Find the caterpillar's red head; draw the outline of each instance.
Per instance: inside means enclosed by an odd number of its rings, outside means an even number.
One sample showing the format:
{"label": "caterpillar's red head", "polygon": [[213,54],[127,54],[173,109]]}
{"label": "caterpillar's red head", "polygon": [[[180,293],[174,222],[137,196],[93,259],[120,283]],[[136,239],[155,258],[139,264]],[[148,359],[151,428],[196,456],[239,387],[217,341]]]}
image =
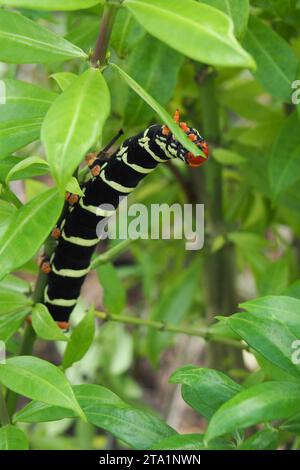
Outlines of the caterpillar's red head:
{"label": "caterpillar's red head", "polygon": [[176,150],[176,156],[181,159],[185,161],[189,166],[194,167],[198,167],[204,164],[207,160],[209,156],[209,148],[207,143],[197,130],[188,126],[185,122],[180,122],[179,111],[177,110],[174,117],[175,122],[177,122],[188,137],[196,146],[200,147],[203,152],[207,158],[200,156],[196,156],[190,152],[185,149],[173,136],[171,132],[167,126],[162,126],[162,132],[163,136],[167,139],[167,148],[168,152],[174,155]]}

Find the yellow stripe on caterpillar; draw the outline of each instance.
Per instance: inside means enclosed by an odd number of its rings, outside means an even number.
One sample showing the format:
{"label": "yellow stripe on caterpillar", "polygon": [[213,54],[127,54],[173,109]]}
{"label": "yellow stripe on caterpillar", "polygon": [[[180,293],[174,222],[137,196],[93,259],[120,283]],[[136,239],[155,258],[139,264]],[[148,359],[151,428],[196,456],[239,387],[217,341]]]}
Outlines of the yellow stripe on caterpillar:
{"label": "yellow stripe on caterpillar", "polygon": [[52,272],[57,275],[60,276],[73,278],[77,278],[82,277],[88,274],[90,270],[90,268],[83,269],[77,270],[65,268],[59,270],[54,266],[56,265],[52,264]]}
{"label": "yellow stripe on caterpillar", "polygon": [[71,237],[66,236],[65,232],[63,231],[61,236],[64,240],[73,244],[81,246],[88,247],[94,246],[98,244],[99,240],[98,238],[92,239],[84,239],[80,237],[69,236]]}
{"label": "yellow stripe on caterpillar", "polygon": [[126,187],[118,183],[111,180],[107,180],[104,171],[102,171],[99,176],[107,185],[119,192],[124,193],[129,193],[131,192],[136,188],[132,187]]}
{"label": "yellow stripe on caterpillar", "polygon": [[70,307],[75,306],[76,302],[77,304],[77,299],[50,299],[48,295],[48,287],[46,286],[44,293],[44,298],[46,303],[48,303],[52,305],[64,307]]}

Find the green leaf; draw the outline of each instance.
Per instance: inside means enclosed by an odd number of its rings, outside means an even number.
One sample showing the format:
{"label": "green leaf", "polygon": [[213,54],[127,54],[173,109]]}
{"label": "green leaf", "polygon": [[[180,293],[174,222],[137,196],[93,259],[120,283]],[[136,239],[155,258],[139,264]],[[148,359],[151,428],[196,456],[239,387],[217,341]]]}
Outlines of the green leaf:
{"label": "green leaf", "polygon": [[188,57],[203,63],[215,65],[234,67],[255,67],[253,59],[239,44],[233,35],[233,22],[220,11],[207,5],[189,0],[182,1],[178,0],[125,0],[123,4],[143,26],[148,32],[159,39]]}
{"label": "green leaf", "polygon": [[151,449],[156,450],[202,450],[206,448],[205,444],[203,442],[203,434],[184,434],[182,435],[177,435],[171,436],[155,444]]}
{"label": "green leaf", "polygon": [[10,389],[19,394],[35,400],[50,404],[67,408],[76,412],[80,416],[85,419],[83,412],[78,403],[71,387],[64,375],[62,371],[52,364],[44,360],[31,356],[20,356],[7,359],[5,364],[0,364],[0,382]]}
{"label": "green leaf", "polygon": [[66,191],[67,191],[73,194],[76,194],[80,196],[84,196],[84,193],[81,188],[78,181],[75,177],[72,176],[66,187]]}
{"label": "green leaf", "polygon": [[286,296],[264,296],[266,297],[259,298],[242,303],[240,307],[253,314],[261,315],[270,319],[271,322],[274,319],[283,322],[295,335],[300,337],[300,300]]}
{"label": "green leaf", "polygon": [[25,280],[13,275],[8,275],[1,281],[0,282],[0,290],[8,290],[24,294],[29,294],[31,290],[31,286],[29,282],[25,281]]}
{"label": "green leaf", "polygon": [[265,382],[242,391],[237,395],[227,402],[215,413],[210,422],[206,433],[206,437],[208,441],[225,434],[231,433],[237,430],[246,428],[262,422],[282,419],[287,418],[300,411],[300,390],[298,384],[286,382]]}
{"label": "green leaf", "polygon": [[10,181],[17,180],[26,179],[31,177],[43,175],[49,171],[49,166],[46,161],[39,157],[32,156],[25,159],[17,163],[8,173],[6,177],[6,185]]}
{"label": "green leaf", "polygon": [[126,292],[122,282],[120,280],[117,271],[114,266],[110,263],[106,263],[97,268],[97,272],[101,285],[103,289],[103,303],[108,312],[115,314],[120,314],[126,305]]}
{"label": "green leaf", "polygon": [[68,337],[64,334],[57,324],[53,319],[45,305],[37,303],[34,307],[32,313],[32,325],[37,335],[41,338],[45,340],[62,341],[68,341]]}
{"label": "green leaf", "polygon": [[18,119],[22,118],[41,117],[45,115],[48,109],[57,96],[56,94],[51,91],[27,82],[6,78],[0,81],[0,88],[1,120]]}
{"label": "green leaf", "polygon": [[41,0],[1,0],[1,5],[17,7],[26,9],[26,8],[39,11],[39,10],[52,11],[69,11],[76,10],[85,9],[89,8],[93,6],[104,2],[104,0]]}
{"label": "green leaf", "polygon": [[7,63],[23,64],[30,63],[47,63],[55,61],[62,61],[77,58],[85,59],[87,56],[82,50],[59,36],[27,18],[17,13],[1,9],[0,12],[0,60]]}
{"label": "green leaf", "polygon": [[[22,119],[17,119],[8,121],[0,122],[0,153],[2,156],[6,156],[11,153],[38,139],[40,134],[40,129],[43,121],[43,117],[34,117],[36,118]],[[1,9],[0,12],[1,15]]]}
{"label": "green leaf", "polygon": [[235,152],[227,149],[217,148],[215,150],[214,148],[213,156],[216,161],[220,164],[225,165],[239,165],[246,162],[246,159],[242,156]]}
{"label": "green leaf", "polygon": [[94,338],[95,328],[94,313],[93,308],[90,308],[89,312],[87,313],[73,331],[68,344],[65,351],[62,365],[63,369],[67,369],[69,367],[75,362],[79,361],[86,354],[90,347]]}
{"label": "green leaf", "polygon": [[213,369],[201,368],[194,366],[186,366],[177,370],[171,375],[170,380],[171,383],[178,383],[182,384],[182,394],[183,398],[190,406],[201,414],[207,419],[210,419],[220,406],[241,391],[242,387],[224,374]]}
{"label": "green leaf", "polygon": [[18,163],[24,160],[25,157],[18,157],[14,155],[10,156],[9,156],[2,158],[4,159],[0,159],[0,181],[1,183],[5,183],[6,177],[10,170]]}
{"label": "green leaf", "polygon": [[293,416],[286,421],[284,422],[280,425],[280,429],[284,431],[294,433],[298,435],[299,437],[300,433],[300,413],[299,413],[294,416]]}
{"label": "green leaf", "polygon": [[120,9],[116,18],[113,29],[111,39],[111,44],[118,56],[123,60],[128,54],[134,47],[134,46],[138,47],[138,43],[141,38],[145,35],[145,30],[141,26],[126,9]]}
{"label": "green leaf", "polygon": [[271,192],[274,200],[275,200],[286,190],[300,179],[299,173],[300,167],[300,123],[298,114],[296,112],[286,119],[282,128],[274,144],[271,156],[269,162],[269,176]]}
{"label": "green leaf", "polygon": [[208,446],[204,439],[204,434],[184,434],[182,435],[176,435],[166,438],[159,442],[154,445],[151,449],[156,450],[221,450],[232,449],[232,445],[231,445],[220,439],[212,442]]}
{"label": "green leaf", "polygon": [[7,228],[11,222],[11,221],[13,217],[16,212],[16,208],[11,204],[5,201],[1,200],[0,201],[0,236],[1,238],[3,234],[7,229]]}
{"label": "green leaf", "polygon": [[238,38],[242,37],[245,32],[247,28],[249,13],[249,0],[201,0],[201,2],[211,6],[218,9],[222,11],[232,19],[234,24],[235,33]]}
{"label": "green leaf", "polygon": [[292,345],[297,339],[296,333],[289,329],[285,322],[277,319],[272,315],[267,316],[252,312],[253,313],[240,313],[232,315],[227,321],[230,327],[256,351],[257,351],[265,357],[272,363],[296,377],[300,379],[300,365],[292,363],[292,356],[293,352]]}
{"label": "green leaf", "polygon": [[18,311],[15,312],[0,316],[0,340],[4,341],[5,342],[17,331],[25,319],[28,315],[30,313],[31,309],[27,309]]}
{"label": "green leaf", "polygon": [[[187,270],[179,274],[174,282],[170,286],[167,291],[162,293],[155,307],[150,316],[151,320],[161,321],[175,325],[179,323],[183,319],[190,309],[194,300],[198,285],[197,271],[199,267],[195,264],[192,264]],[[147,336],[147,348],[153,363],[157,363],[160,354],[162,350],[169,342],[172,335],[166,332],[160,332],[149,328]]]}
{"label": "green leaf", "polygon": [[36,197],[16,211],[11,221],[0,242],[0,279],[10,272],[17,269],[34,256],[58,219],[63,203],[56,189],[50,189]]}
{"label": "green leaf", "polygon": [[270,427],[259,431],[243,442],[238,446],[238,450],[276,450],[278,443],[279,435],[278,430]]}
{"label": "green leaf", "polygon": [[0,284],[0,315],[8,314],[17,310],[23,309],[31,305],[31,300],[27,297],[21,293],[8,290],[3,290]]}
{"label": "green leaf", "polygon": [[15,426],[11,425],[7,425],[0,428],[0,451],[7,450],[26,450],[30,447],[26,436],[24,432],[20,429]]}
{"label": "green leaf", "polygon": [[291,102],[291,90],[292,82],[296,79],[296,75],[298,66],[298,60],[292,49],[289,45],[283,38],[273,31],[271,26],[266,24],[256,17],[250,16],[249,26],[243,44],[248,51],[253,57],[257,64],[257,69],[253,74],[256,80],[274,97],[286,102]]}
{"label": "green leaf", "polygon": [[152,412],[141,410],[128,405],[123,402],[119,402],[115,400],[111,403],[108,403],[106,392],[103,402],[101,387],[87,385],[79,387],[76,395],[78,400],[87,417],[88,421],[96,426],[106,430],[110,432],[118,438],[130,445],[136,449],[146,449],[156,442],[175,433],[173,429],[166,424]]}
{"label": "green leaf", "polygon": [[[128,405],[112,392],[106,388],[96,385],[79,385],[74,387],[74,392],[77,399],[89,422],[96,426],[109,432],[135,449],[145,449],[149,448],[157,442],[176,433],[173,429],[166,424],[155,414],[149,411],[145,411]],[[65,415],[63,415],[63,408],[54,407],[50,408],[46,405],[31,403],[15,415],[14,421],[36,422],[40,421],[62,419],[70,416],[69,410],[65,410]]]}
{"label": "green leaf", "polygon": [[[148,35],[146,35],[135,47],[130,57],[128,65],[128,74],[135,80],[156,100],[162,105],[164,105],[169,102],[173,95],[177,80],[178,73],[183,61],[182,55],[171,49],[163,43]],[[148,123],[153,115],[153,110],[148,107],[137,95],[130,89],[125,108],[125,114],[124,121],[127,126],[142,125],[142,123]],[[148,51],[152,51],[151,60],[149,63]]]}
{"label": "green leaf", "polygon": [[120,75],[125,81],[146,103],[158,114],[162,121],[171,131],[177,139],[184,147],[195,155],[195,156],[200,155],[207,158],[201,150],[194,144],[190,140],[177,124],[175,123],[173,119],[143,88],[134,80],[120,68],[115,64],[111,64],[119,73]]}
{"label": "green leaf", "polygon": [[109,114],[110,108],[110,99],[108,87],[102,75],[98,69],[91,68],[78,77],[71,84],[58,98],[50,108],[43,123],[41,136],[47,152],[47,156],[52,173],[60,188],[64,190],[74,171],[85,155],[100,136],[105,122]]}
{"label": "green leaf", "polygon": [[63,91],[68,88],[71,84],[77,77],[77,75],[73,73],[69,72],[59,72],[51,75],[50,78],[53,78],[58,85],[61,90]]}

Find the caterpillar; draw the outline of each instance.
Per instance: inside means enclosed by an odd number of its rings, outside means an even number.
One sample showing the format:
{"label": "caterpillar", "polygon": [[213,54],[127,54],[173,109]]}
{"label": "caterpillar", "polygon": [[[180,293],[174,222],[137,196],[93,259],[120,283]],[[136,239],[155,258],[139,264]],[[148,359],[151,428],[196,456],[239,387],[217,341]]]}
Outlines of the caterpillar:
{"label": "caterpillar", "polygon": [[[55,228],[52,233],[53,237],[57,239],[57,246],[50,259],[42,264],[42,270],[48,274],[47,284],[44,294],[44,302],[53,318],[62,329],[67,329],[69,317],[77,302],[84,279],[88,273],[92,255],[99,240],[96,233],[97,224],[102,220],[113,215],[118,206],[120,197],[128,196],[132,192],[142,179],[154,170],[158,164],[177,158],[193,167],[202,165],[206,161],[205,157],[191,155],[175,138],[167,126],[153,125],[141,133],[124,141],[117,151],[104,164],[99,160],[88,156],[88,163],[92,176],[83,188],[84,196],[67,195],[70,209],[67,215]],[[180,126],[191,141],[200,147],[208,158],[209,152],[208,145],[195,128],[191,128],[185,123],[180,122]],[[114,210],[106,210],[101,208],[105,203],[113,206]],[[179,115],[176,111],[175,120],[179,123]]]}

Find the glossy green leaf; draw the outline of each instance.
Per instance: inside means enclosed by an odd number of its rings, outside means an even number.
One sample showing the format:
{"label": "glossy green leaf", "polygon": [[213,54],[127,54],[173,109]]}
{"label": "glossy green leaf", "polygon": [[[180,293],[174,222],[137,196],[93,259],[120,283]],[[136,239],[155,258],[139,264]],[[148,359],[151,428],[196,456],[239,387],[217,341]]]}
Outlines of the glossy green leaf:
{"label": "glossy green leaf", "polygon": [[259,431],[243,442],[238,446],[238,450],[276,450],[278,443],[279,437],[279,433],[277,429],[270,427]]}
{"label": "glossy green leaf", "polygon": [[195,156],[200,155],[206,158],[202,151],[189,140],[186,135],[181,129],[174,121],[172,117],[164,110],[162,106],[153,99],[142,87],[119,67],[115,64],[111,64],[118,72],[128,85],[158,114],[164,124],[168,126],[168,127],[177,139],[184,147],[195,155]]}
{"label": "glossy green leaf", "polygon": [[73,410],[80,416],[84,418],[84,414],[77,401],[70,385],[64,375],[62,371],[52,364],[44,360],[31,356],[19,356],[7,359],[5,364],[0,364],[0,382],[10,389],[29,398],[53,405],[60,406]]}
{"label": "glossy green leaf", "polygon": [[248,29],[243,43],[245,47],[255,60],[257,64],[257,69],[253,73],[256,80],[261,83],[268,92],[276,98],[286,102],[291,102],[291,90],[292,82],[296,79],[296,75],[298,66],[298,60],[292,49],[287,42],[273,30],[271,26],[267,24],[255,17],[251,16]]}
{"label": "glossy green leaf", "polygon": [[17,119],[6,121],[0,122],[0,155],[6,156],[15,151],[34,141],[39,139],[41,126],[43,119],[42,117],[34,117],[36,118],[21,119]]}
{"label": "glossy green leaf", "polygon": [[23,81],[6,78],[1,80],[0,81],[0,87],[1,121],[15,119],[38,117],[41,117],[45,115],[48,109],[57,96],[56,94],[51,91],[36,85]]}
{"label": "glossy green leaf", "polygon": [[6,177],[6,183],[9,183],[9,181],[24,179],[42,175],[49,171],[49,166],[46,161],[39,157],[32,156],[25,159],[17,163],[9,172]]}
{"label": "glossy green leaf", "polygon": [[[77,399],[89,422],[96,426],[109,432],[135,449],[146,449],[165,438],[177,434],[174,430],[162,421],[156,414],[133,407],[123,402],[119,397],[109,390],[103,387],[96,385],[79,385],[74,387],[74,392]],[[63,408],[54,407],[50,408],[46,405],[31,403],[15,415],[15,421],[35,422],[40,421],[61,419],[65,417],[70,417],[69,411],[65,409],[65,415],[63,415]]]}
{"label": "glossy green leaf", "polygon": [[269,162],[269,178],[271,191],[274,201],[285,191],[300,179],[299,175],[300,165],[300,119],[297,113],[295,112],[286,120],[274,144],[271,156]]}
{"label": "glossy green leaf", "polygon": [[111,44],[118,56],[122,59],[126,57],[131,50],[138,46],[138,42],[145,34],[145,30],[134,18],[127,9],[121,9],[118,13],[114,25],[111,38]]}
{"label": "glossy green leaf", "polygon": [[298,338],[296,334],[293,330],[289,329],[287,324],[273,316],[269,315],[267,316],[252,312],[253,313],[240,313],[232,315],[227,321],[230,327],[256,351],[257,351],[271,362],[295,377],[300,378],[300,364],[294,364],[292,361],[293,350],[292,345]]}
{"label": "glossy green leaf", "polygon": [[31,305],[31,300],[27,297],[21,293],[8,290],[3,290],[0,283],[0,315],[8,314],[17,310],[23,309]]}
{"label": "glossy green leaf", "polygon": [[26,309],[24,310],[19,310],[15,312],[0,316],[0,340],[6,342],[19,328],[29,314],[31,309]]}
{"label": "glossy green leaf", "polygon": [[219,164],[224,165],[239,165],[246,162],[246,160],[244,157],[237,153],[228,149],[216,148],[213,153],[213,157]]}
{"label": "glossy green leaf", "polygon": [[0,9],[0,60],[4,62],[20,64],[33,63],[47,63],[55,61],[62,61],[77,58],[85,59],[87,56],[82,50],[59,36],[27,18],[17,13],[11,11]]}
{"label": "glossy green leaf", "polygon": [[211,6],[218,9],[222,11],[231,18],[234,24],[235,33],[237,37],[242,37],[245,32],[247,28],[249,13],[249,0],[200,0],[201,2]]}
{"label": "glossy green leaf", "polygon": [[254,62],[250,55],[242,48],[234,37],[232,21],[220,11],[207,5],[189,0],[182,1],[178,0],[125,0],[124,5],[143,26],[149,33],[185,55],[200,62],[215,65],[238,67],[255,67]]}
{"label": "glossy green leaf", "polygon": [[81,188],[78,181],[73,175],[66,186],[66,191],[71,192],[69,193],[80,195],[78,196],[83,196],[84,194],[84,193]]}
{"label": "glossy green leaf", "polygon": [[68,337],[62,331],[57,324],[53,319],[45,305],[39,303],[34,306],[32,313],[32,325],[37,335],[41,338],[45,340],[54,341],[68,341]]}
{"label": "glossy green leaf", "polygon": [[29,294],[31,290],[31,284],[23,279],[13,275],[7,275],[5,278],[0,281],[0,290],[7,290],[19,293],[25,294]]}
{"label": "glossy green leaf", "polygon": [[93,341],[94,336],[95,332],[95,326],[94,313],[93,308],[90,308],[89,312],[85,315],[78,325],[73,330],[68,344],[63,357],[62,367],[65,369],[69,367],[74,363],[82,359],[89,349]]}
{"label": "glossy green leaf", "polygon": [[280,429],[284,431],[294,433],[298,435],[299,437],[300,433],[300,413],[298,413],[294,416],[293,416],[284,422],[280,425]]}
{"label": "glossy green leaf", "polygon": [[61,90],[63,91],[68,88],[71,84],[77,77],[77,75],[73,73],[69,72],[59,72],[51,75],[50,77],[55,80]]}
{"label": "glossy green leaf", "polygon": [[103,289],[103,304],[109,313],[116,314],[120,314],[126,305],[126,292],[122,282],[120,280],[117,271],[112,263],[107,263],[102,265],[97,268],[97,272],[101,285]]}
{"label": "glossy green leaf", "polygon": [[4,233],[0,242],[0,278],[2,279],[5,275],[21,266],[34,256],[58,219],[63,203],[62,199],[59,195],[56,189],[50,189],[30,201],[15,212],[7,229]]}
{"label": "glossy green leaf", "polygon": [[298,384],[286,382],[266,382],[244,390],[227,402],[215,413],[210,422],[206,433],[206,437],[208,441],[225,434],[249,427],[262,422],[276,420],[287,418],[300,411],[300,390]]}
{"label": "glossy green leaf", "polygon": [[[159,300],[150,315],[150,320],[160,321],[176,325],[182,320],[189,311],[193,303],[197,289],[198,283],[196,272],[196,264],[193,264],[185,271],[179,274],[172,284],[166,291],[161,293]],[[166,345],[170,342],[171,334],[166,332],[160,332],[149,328],[147,336],[147,348],[151,359],[153,363],[157,363],[161,352]]]}
{"label": "glossy green leaf", "polygon": [[240,307],[249,312],[269,318],[271,320],[275,319],[282,322],[295,334],[300,337],[300,300],[286,296],[267,296],[255,299],[240,304]]}
{"label": "glossy green leaf", "polygon": [[184,400],[194,409],[206,418],[210,419],[220,406],[242,390],[241,386],[221,372],[211,369],[201,368],[194,366],[186,366],[177,370],[171,375],[170,380],[171,383],[178,383],[182,384],[182,395]]}
{"label": "glossy green leaf", "polygon": [[14,155],[9,156],[5,157],[2,159],[0,159],[0,181],[1,183],[5,183],[6,177],[10,170],[18,163],[19,163],[24,160],[25,157],[18,157]]}
{"label": "glossy green leaf", "polygon": [[[166,438],[159,442],[154,445],[151,449],[156,450],[226,450],[231,449],[232,451],[232,446],[223,440],[219,439],[208,444],[204,440],[204,434],[182,434],[180,435],[174,435]],[[197,457],[200,457],[199,453]]]}
{"label": "glossy green leaf", "polygon": [[[146,35],[135,47],[129,59],[128,66],[128,74],[135,80],[157,101],[162,105],[167,104],[173,95],[177,80],[179,69],[183,62],[182,55],[171,49],[167,45],[148,35]],[[134,91],[130,90],[126,104],[124,121],[127,126],[140,126],[144,123],[148,123],[153,115],[153,110],[146,105],[138,96]],[[152,51],[151,60],[149,63],[148,51]]]}
{"label": "glossy green leaf", "polygon": [[47,156],[52,173],[60,188],[64,190],[74,171],[99,137],[110,110],[110,99],[108,87],[102,75],[99,70],[91,68],[78,77],[72,83],[59,97],[50,108],[43,123],[41,136],[47,152]]}
{"label": "glossy green leaf", "polygon": [[206,448],[203,442],[203,434],[184,434],[182,435],[175,435],[167,438],[155,444],[151,449],[156,450],[202,450]]}
{"label": "glossy green leaf", "polygon": [[4,234],[11,221],[13,217],[16,212],[16,208],[13,205],[6,201],[0,200],[0,238]]}
{"label": "glossy green leaf", "polygon": [[0,428],[0,451],[7,450],[26,450],[30,447],[26,436],[24,432],[20,429],[15,426],[11,425],[7,425]]}
{"label": "glossy green leaf", "polygon": [[1,0],[1,5],[17,7],[26,9],[26,8],[39,11],[39,10],[52,11],[69,11],[76,10],[85,9],[89,8],[93,6],[104,2],[104,0],[41,0]]}

